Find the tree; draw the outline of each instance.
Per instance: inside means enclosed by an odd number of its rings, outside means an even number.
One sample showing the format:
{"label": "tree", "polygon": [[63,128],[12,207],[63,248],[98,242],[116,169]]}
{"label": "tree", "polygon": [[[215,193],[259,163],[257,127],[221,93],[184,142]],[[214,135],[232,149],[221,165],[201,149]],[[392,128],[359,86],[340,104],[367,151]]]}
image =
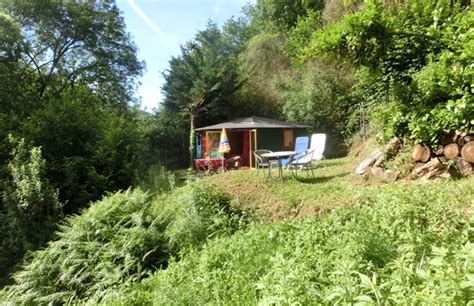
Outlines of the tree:
{"label": "tree", "polygon": [[282,0],[278,1],[268,0],[258,0],[256,6],[249,11],[252,16],[254,25],[266,32],[272,32],[287,33],[290,29],[296,25],[299,17],[306,16],[309,11],[313,10],[318,11],[323,9],[325,0]]}
{"label": "tree", "polygon": [[64,209],[66,214],[75,213],[90,202],[98,199],[107,191],[113,191],[127,188],[134,183],[134,176],[136,167],[139,162],[142,138],[138,131],[138,125],[135,114],[131,111],[118,113],[107,107],[101,105],[100,97],[85,86],[76,85],[75,90],[67,89],[56,98],[51,98],[46,106],[31,113],[30,118],[22,120],[20,127],[22,134],[27,136],[33,142],[42,146],[44,156],[48,164],[47,171],[48,178],[59,191],[60,200],[65,203]]}
{"label": "tree", "polygon": [[170,69],[164,74],[165,84],[162,89],[165,94],[164,106],[170,110],[179,111],[184,111],[189,118],[189,124],[190,128],[189,139],[190,166],[193,167],[193,159],[195,147],[195,127],[199,114],[205,110],[208,116],[222,114],[226,106],[225,101],[240,88],[243,82],[239,77],[236,70],[234,55],[225,45],[222,33],[215,24],[209,23],[206,30],[198,32],[194,40],[189,42],[181,48],[181,55],[170,60]]}
{"label": "tree", "polygon": [[[19,135],[36,146],[40,146],[47,162],[45,172],[52,185],[58,189],[60,198],[67,213],[76,212],[89,202],[102,196],[103,192],[126,188],[134,182],[135,167],[138,163],[138,150],[141,137],[137,135],[137,125],[135,113],[129,106],[136,78],[141,72],[143,66],[136,56],[136,48],[125,28],[124,22],[114,0],[62,1],[51,0],[37,1],[1,0],[0,5],[0,139],[5,139],[9,132]],[[7,163],[9,158],[9,148],[4,142],[0,142],[0,178],[8,175]]]}
{"label": "tree", "polygon": [[143,65],[136,59],[136,49],[129,36],[125,31],[125,25],[113,0],[97,1],[24,1],[4,0],[0,5],[0,11],[7,15],[19,26],[22,36],[21,55],[22,63],[26,70],[31,72],[34,77],[33,87],[36,98],[42,100],[46,94],[56,95],[69,87],[73,87],[78,82],[86,84],[101,94],[104,100],[111,104],[124,104],[130,100],[130,91],[134,85],[134,80],[141,72]]}

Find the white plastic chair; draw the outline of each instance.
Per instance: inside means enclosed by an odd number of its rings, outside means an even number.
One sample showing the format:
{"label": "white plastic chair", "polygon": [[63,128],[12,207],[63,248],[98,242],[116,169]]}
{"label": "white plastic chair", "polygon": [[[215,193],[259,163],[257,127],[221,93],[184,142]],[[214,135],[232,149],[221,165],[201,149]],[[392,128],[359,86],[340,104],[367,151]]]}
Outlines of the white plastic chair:
{"label": "white plastic chair", "polygon": [[323,154],[324,154],[325,147],[326,143],[326,134],[321,133],[317,133],[311,135],[310,149],[314,150],[312,160],[317,161],[318,161],[325,158]]}

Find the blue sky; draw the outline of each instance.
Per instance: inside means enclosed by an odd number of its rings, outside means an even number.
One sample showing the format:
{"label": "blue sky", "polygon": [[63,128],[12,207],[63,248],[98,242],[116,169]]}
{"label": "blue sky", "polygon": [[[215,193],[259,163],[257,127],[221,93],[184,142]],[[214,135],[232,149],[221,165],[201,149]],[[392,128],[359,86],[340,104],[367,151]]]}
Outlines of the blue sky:
{"label": "blue sky", "polygon": [[225,21],[233,16],[240,16],[242,8],[248,2],[255,4],[255,0],[117,0],[117,5],[123,13],[128,32],[132,35],[138,48],[138,56],[140,60],[145,60],[147,68],[141,79],[142,84],[138,90],[137,94],[142,100],[142,108],[151,112],[153,108],[157,108],[163,97],[161,90],[164,80],[161,73],[168,68],[168,62],[172,56],[178,56],[180,51],[179,46],[192,39],[197,31],[205,29],[207,22],[211,20],[222,26]]}

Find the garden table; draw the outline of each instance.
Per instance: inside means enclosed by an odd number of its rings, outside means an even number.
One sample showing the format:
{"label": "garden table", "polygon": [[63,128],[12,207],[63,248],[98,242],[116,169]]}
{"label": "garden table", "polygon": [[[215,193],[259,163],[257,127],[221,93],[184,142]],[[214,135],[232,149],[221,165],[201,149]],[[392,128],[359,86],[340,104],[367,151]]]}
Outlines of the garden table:
{"label": "garden table", "polygon": [[279,173],[279,177],[281,182],[283,181],[283,177],[282,162],[283,160],[293,156],[297,154],[297,152],[293,151],[275,151],[277,152],[265,153],[260,156],[269,160],[278,160]]}

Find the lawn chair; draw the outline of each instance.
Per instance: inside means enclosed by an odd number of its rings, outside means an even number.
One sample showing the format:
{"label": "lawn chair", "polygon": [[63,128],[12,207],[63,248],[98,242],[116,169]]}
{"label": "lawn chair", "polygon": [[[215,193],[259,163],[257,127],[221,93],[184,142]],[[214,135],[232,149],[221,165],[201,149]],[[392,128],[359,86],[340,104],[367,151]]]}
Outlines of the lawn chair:
{"label": "lawn chair", "polygon": [[315,176],[314,172],[313,159],[314,151],[315,150],[311,149],[306,150],[306,151],[291,159],[289,165],[288,163],[288,168],[289,168],[292,175],[296,178],[298,177],[298,172],[300,172],[303,170],[310,171],[314,179]]}
{"label": "lawn chair", "polygon": [[[268,169],[268,173],[266,177],[266,181],[270,177],[270,173],[272,165],[276,165],[278,164],[265,158],[260,155],[267,153],[272,153],[272,151],[264,149],[259,149],[261,150],[255,150],[253,153],[256,160],[257,176],[259,173],[261,168],[262,169]],[[265,172],[264,175],[265,177]]]}
{"label": "lawn chair", "polygon": [[[311,142],[310,149],[314,149],[312,160],[315,161],[319,161],[325,158],[323,154],[325,149],[326,139],[326,134],[320,133],[316,133],[318,134],[312,134],[311,138]],[[318,165],[314,165],[315,167]]]}
{"label": "lawn chair", "polygon": [[300,136],[295,139],[295,146],[294,151],[298,154],[291,158],[290,158],[282,160],[282,166],[288,166],[291,160],[298,157],[302,153],[306,151],[308,149],[309,145],[309,137],[305,136]]}

